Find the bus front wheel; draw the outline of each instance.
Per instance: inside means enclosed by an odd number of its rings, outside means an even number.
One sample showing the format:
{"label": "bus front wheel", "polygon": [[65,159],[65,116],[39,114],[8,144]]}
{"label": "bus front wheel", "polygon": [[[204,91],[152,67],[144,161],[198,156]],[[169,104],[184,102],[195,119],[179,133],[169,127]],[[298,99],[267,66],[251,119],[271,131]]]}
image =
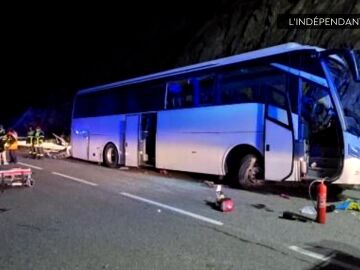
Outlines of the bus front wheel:
{"label": "bus front wheel", "polygon": [[264,185],[264,171],[262,163],[260,159],[257,155],[253,154],[247,154],[242,158],[240,162],[240,166],[238,172],[238,183],[242,188],[249,189],[257,188]]}
{"label": "bus front wheel", "polygon": [[119,158],[117,149],[115,145],[111,143],[107,144],[104,150],[104,156],[103,154],[104,163],[107,167],[114,168],[118,166],[118,164]]}

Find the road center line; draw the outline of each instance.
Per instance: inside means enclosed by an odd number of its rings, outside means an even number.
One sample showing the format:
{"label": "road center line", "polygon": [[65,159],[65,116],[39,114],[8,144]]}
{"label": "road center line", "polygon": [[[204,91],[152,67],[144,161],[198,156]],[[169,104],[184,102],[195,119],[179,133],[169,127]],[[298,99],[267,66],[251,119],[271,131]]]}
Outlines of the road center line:
{"label": "road center line", "polygon": [[31,168],[33,168],[39,170],[43,170],[43,168],[33,165],[21,162],[19,162],[17,163]]}
{"label": "road center line", "polygon": [[222,222],[205,217],[194,213],[190,212],[177,208],[164,204],[154,201],[141,197],[127,193],[123,192],[120,193],[120,194],[126,197],[127,197],[140,201],[153,205],[172,211],[177,213],[189,216],[193,218],[197,219],[216,225],[220,226],[224,225]]}
{"label": "road center line", "polygon": [[331,263],[332,264],[334,264],[345,269],[349,269],[351,270],[356,269],[360,269],[360,268],[354,265],[350,264],[334,259],[332,259],[332,255],[328,256],[323,256],[325,255],[320,254],[310,251],[304,249],[296,246],[288,246],[289,249],[299,253],[318,260]]}
{"label": "road center line", "polygon": [[65,178],[79,182],[85,184],[93,186],[98,186],[98,184],[91,182],[78,178],[70,176],[56,172],[52,172],[52,174],[64,177]]}

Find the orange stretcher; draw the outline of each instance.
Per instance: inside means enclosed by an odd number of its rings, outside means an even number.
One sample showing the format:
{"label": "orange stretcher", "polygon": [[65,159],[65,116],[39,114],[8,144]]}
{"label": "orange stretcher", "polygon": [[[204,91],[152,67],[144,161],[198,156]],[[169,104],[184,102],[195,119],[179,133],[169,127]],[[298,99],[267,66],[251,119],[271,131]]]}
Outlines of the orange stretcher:
{"label": "orange stretcher", "polygon": [[32,172],[30,168],[12,168],[6,169],[3,167],[1,168],[0,169],[0,185],[4,187],[18,186],[33,187],[34,185],[34,181],[32,177]]}

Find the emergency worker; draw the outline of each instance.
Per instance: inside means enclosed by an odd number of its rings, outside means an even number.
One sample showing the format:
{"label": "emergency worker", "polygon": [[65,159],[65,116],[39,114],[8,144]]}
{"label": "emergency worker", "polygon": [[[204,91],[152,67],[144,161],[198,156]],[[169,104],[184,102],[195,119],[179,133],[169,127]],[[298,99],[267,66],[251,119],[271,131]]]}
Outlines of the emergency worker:
{"label": "emergency worker", "polygon": [[42,146],[44,139],[44,133],[40,126],[37,126],[35,131],[34,138],[34,142],[35,154],[36,152],[35,157],[39,159],[44,157],[43,146]]}
{"label": "emergency worker", "polygon": [[6,139],[6,132],[3,126],[4,125],[0,125],[0,165],[6,165],[8,164],[6,156],[6,151],[5,147]]}
{"label": "emergency worker", "polygon": [[16,131],[11,128],[10,128],[7,133],[6,136],[6,141],[5,148],[8,150],[9,154],[9,163],[17,163],[17,159],[18,141],[18,135]]}
{"label": "emergency worker", "polygon": [[36,154],[36,153],[34,145],[34,141],[35,131],[32,126],[29,126],[27,134],[27,138],[26,142],[29,146],[29,156],[35,156]]}

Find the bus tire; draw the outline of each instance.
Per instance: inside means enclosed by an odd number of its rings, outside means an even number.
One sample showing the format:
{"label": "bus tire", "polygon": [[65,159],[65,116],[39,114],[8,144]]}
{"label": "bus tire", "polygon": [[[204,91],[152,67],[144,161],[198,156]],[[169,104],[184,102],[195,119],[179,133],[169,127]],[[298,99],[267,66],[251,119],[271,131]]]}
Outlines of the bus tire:
{"label": "bus tire", "polygon": [[251,153],[244,156],[240,161],[240,165],[239,167],[237,180],[239,186],[245,189],[251,189],[258,188],[264,185],[265,181],[264,180],[263,174],[264,170],[263,167],[262,162],[258,156],[256,155]]}
{"label": "bus tire", "polygon": [[105,166],[112,168],[114,168],[118,167],[119,157],[118,152],[116,146],[112,143],[108,143],[105,147],[103,157],[104,162]]}

